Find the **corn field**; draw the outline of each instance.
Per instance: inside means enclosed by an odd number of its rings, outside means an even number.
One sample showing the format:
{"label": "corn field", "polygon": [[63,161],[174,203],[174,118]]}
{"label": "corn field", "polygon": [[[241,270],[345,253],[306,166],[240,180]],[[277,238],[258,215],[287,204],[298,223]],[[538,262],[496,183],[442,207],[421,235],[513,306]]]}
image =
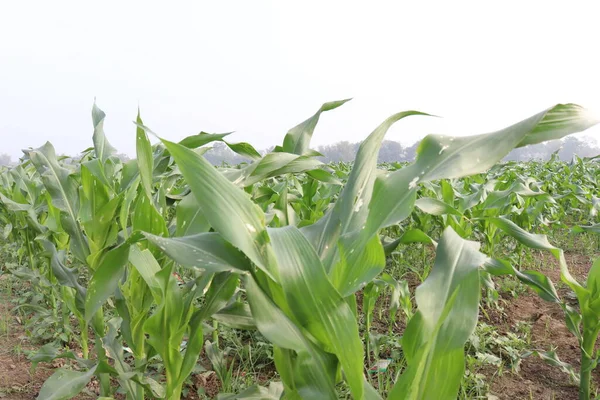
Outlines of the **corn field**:
{"label": "corn field", "polygon": [[[288,131],[281,145],[264,155],[247,143],[232,143],[226,134],[199,133],[174,143],[148,128],[138,114],[134,127],[137,159],[121,162],[103,132],[105,113],[93,105],[93,145],[77,160],[58,158],[51,142],[26,151],[19,165],[1,170],[0,215],[4,240],[13,260],[2,271],[29,284],[37,299],[24,304],[57,334],[29,357],[34,365],[61,359],[67,363],[46,379],[37,399],[69,399],[81,393],[91,381],[96,381],[101,399],[181,399],[190,376],[198,371],[200,356],[208,357],[221,382],[220,399],[456,399],[464,389],[466,346],[475,331],[483,305],[497,301],[496,278],[510,279],[525,285],[544,300],[561,306],[565,325],[578,340],[581,356],[579,368],[566,364],[552,352],[535,352],[541,358],[570,374],[579,388],[579,399],[590,399],[594,392],[591,375],[597,363],[596,340],[600,331],[600,258],[593,263],[585,282],[572,277],[562,249],[552,244],[546,235],[558,226],[567,227],[575,236],[600,234],[599,159],[521,163],[500,162],[514,148],[554,140],[587,129],[596,123],[585,109],[573,104],[559,104],[497,132],[468,136],[429,135],[421,141],[414,163],[377,165],[377,154],[388,128],[406,118],[430,117],[418,111],[401,112],[386,119],[363,141],[353,163],[323,164],[310,142],[321,114],[342,106],[347,100],[325,103],[314,115]],[[234,364],[224,355],[224,332],[239,338],[258,334],[270,353],[275,369],[268,384],[253,382],[233,393],[229,382]],[[390,262],[401,262],[407,248],[417,247],[431,253],[432,263],[415,290],[389,272]],[[391,336],[397,338],[402,362],[393,362],[380,373],[377,338],[372,329],[377,304],[386,299],[384,312]],[[520,268],[522,254],[535,251],[550,255],[560,268],[560,280],[577,301],[565,298],[542,272]],[[213,142],[221,142],[250,161],[243,165],[213,167],[203,156]]]}

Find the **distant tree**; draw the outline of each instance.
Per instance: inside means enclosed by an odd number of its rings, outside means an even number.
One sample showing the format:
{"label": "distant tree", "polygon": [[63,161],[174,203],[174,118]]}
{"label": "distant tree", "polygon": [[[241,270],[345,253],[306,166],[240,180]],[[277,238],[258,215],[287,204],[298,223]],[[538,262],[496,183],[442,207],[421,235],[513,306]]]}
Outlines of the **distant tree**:
{"label": "distant tree", "polygon": [[[581,157],[590,157],[600,154],[600,147],[595,139],[585,138],[569,137],[565,139],[547,142],[515,149],[505,157],[505,160],[523,161],[536,160],[548,160],[554,152],[560,149],[558,156],[565,161],[570,161],[575,154]],[[326,163],[343,161],[348,162],[355,160],[360,142],[341,141],[331,144],[318,146],[315,150],[324,155],[318,159]],[[398,142],[385,140],[382,144],[378,157],[378,162],[413,162],[420,142],[416,142],[409,146],[404,146]],[[205,153],[206,159],[214,165],[220,165],[224,163],[235,165],[249,160],[235,153],[225,144],[217,141],[210,150]],[[264,155],[274,150],[274,145],[259,152]]]}
{"label": "distant tree", "polygon": [[589,139],[585,141],[575,137],[567,137],[564,141],[561,149],[558,154],[561,159],[566,160],[571,160],[576,154],[580,157],[591,157],[600,154],[600,148],[597,147],[597,143],[593,142]]}
{"label": "distant tree", "polygon": [[13,163],[12,162],[11,156],[5,153],[1,154],[0,155],[0,166],[9,166]]}
{"label": "distant tree", "polygon": [[507,160],[519,161],[540,160],[548,160],[554,152],[558,150],[558,155],[561,160],[565,161],[569,161],[576,155],[583,157],[590,157],[600,154],[600,147],[594,139],[590,138],[584,139],[572,136],[564,139],[527,146],[515,149],[504,159]]}
{"label": "distant tree", "polygon": [[414,160],[416,157],[416,152],[420,143],[421,142],[415,142],[414,144],[404,149],[402,156],[402,157],[399,161],[405,161],[409,162]]}
{"label": "distant tree", "polygon": [[404,150],[402,146],[399,142],[391,141],[383,141],[378,157],[378,163],[401,161],[403,154]]}
{"label": "distant tree", "polygon": [[351,143],[347,141],[341,141],[330,145],[326,145],[320,146],[316,149],[323,155],[322,161],[327,162],[353,161],[355,157],[359,147],[360,143]]}

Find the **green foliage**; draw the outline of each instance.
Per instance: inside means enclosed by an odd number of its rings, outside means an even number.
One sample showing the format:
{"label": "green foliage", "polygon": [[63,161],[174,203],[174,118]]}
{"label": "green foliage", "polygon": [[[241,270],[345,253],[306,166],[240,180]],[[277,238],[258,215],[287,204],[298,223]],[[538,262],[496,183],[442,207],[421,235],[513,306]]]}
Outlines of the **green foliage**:
{"label": "green foliage", "polygon": [[[274,151],[261,156],[250,144],[224,141],[228,134],[199,133],[176,143],[157,136],[136,116],[136,160],[121,162],[103,132],[104,113],[93,105],[93,145],[73,164],[57,158],[51,143],[27,152],[22,164],[0,172],[0,218],[4,237],[16,243],[14,276],[30,280],[50,324],[68,326],[72,317],[78,322],[79,332],[64,330],[66,334],[79,336],[83,357],[45,345],[32,359],[33,363],[60,358],[75,359],[81,370],[59,370],[44,384],[39,398],[71,398],[95,376],[100,382],[100,397],[111,398],[119,390],[129,399],[160,398],[179,399],[204,347],[225,391],[239,390],[239,394],[221,394],[218,398],[313,398],[336,399],[347,389],[354,399],[455,399],[465,381],[481,390],[480,378],[465,371],[465,363],[496,363],[491,355],[482,351],[465,357],[465,346],[477,326],[482,281],[492,294],[495,289],[489,274],[515,276],[545,299],[562,305],[569,327],[580,340],[585,363],[581,371],[584,397],[590,370],[595,366],[594,344],[600,328],[599,291],[600,262],[595,263],[585,285],[577,282],[569,273],[562,250],[531,230],[544,230],[567,215],[581,226],[574,231],[596,232],[598,167],[593,160],[578,160],[570,166],[557,161],[546,164],[497,164],[514,148],[560,138],[594,125],[584,109],[572,104],[558,105],[495,133],[457,137],[429,135],[418,145],[415,163],[377,166],[377,157],[388,129],[403,118],[428,115],[417,111],[400,112],[389,117],[361,143],[353,164],[324,165],[309,144],[321,113],[344,105],[345,100],[323,104],[316,114],[290,130]],[[266,387],[233,385],[235,356],[230,361],[218,340],[222,332],[254,330],[273,346],[268,348],[280,381]],[[577,294],[580,312],[561,300],[551,281],[538,271],[521,271],[514,259],[501,257],[507,237],[515,238],[519,246],[549,251],[560,263],[562,280]],[[389,260],[407,260],[410,247],[418,246],[424,267],[413,299],[408,282],[387,269]],[[209,143],[222,143],[251,161],[238,166],[214,168],[204,156]],[[381,343],[394,349],[394,359],[383,368],[378,365]],[[535,353],[567,372],[573,370],[548,352]],[[373,331],[376,319],[388,321],[387,337]],[[388,313],[383,317],[376,304],[389,296]],[[94,355],[87,349],[89,327],[94,331]],[[400,319],[407,324],[401,342],[395,330]],[[506,350],[517,346],[498,339],[496,345]],[[510,354],[517,366],[521,348]],[[433,266],[427,266],[432,249],[436,249]],[[567,185],[556,177],[570,173]],[[153,146],[148,134],[160,139]]]}

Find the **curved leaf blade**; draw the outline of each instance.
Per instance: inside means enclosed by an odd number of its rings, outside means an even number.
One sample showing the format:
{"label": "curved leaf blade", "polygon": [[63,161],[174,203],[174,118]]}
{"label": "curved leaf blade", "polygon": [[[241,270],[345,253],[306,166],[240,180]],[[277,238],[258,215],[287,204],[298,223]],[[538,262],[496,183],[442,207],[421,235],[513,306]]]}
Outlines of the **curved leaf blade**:
{"label": "curved leaf blade", "polygon": [[45,381],[41,389],[37,398],[39,400],[68,400],[80,393],[89,382],[94,374],[97,366],[95,366],[87,371],[75,371],[63,369],[62,368],[58,370],[49,378]]}
{"label": "curved leaf blade", "polygon": [[408,366],[393,388],[389,397],[395,399],[423,400],[428,399],[456,399],[464,369],[464,345],[475,328],[478,318],[480,291],[479,267],[485,262],[486,257],[478,251],[479,243],[463,240],[449,226],[445,231],[438,245],[435,263],[429,276],[416,290],[417,313],[410,321],[403,337],[403,346]]}

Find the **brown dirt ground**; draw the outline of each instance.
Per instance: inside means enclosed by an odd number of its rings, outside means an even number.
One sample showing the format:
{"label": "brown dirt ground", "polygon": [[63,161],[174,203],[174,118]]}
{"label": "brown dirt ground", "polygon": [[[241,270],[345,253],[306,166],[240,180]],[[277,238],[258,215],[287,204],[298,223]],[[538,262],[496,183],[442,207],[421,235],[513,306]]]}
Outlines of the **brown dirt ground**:
{"label": "brown dirt ground", "polygon": [[30,369],[31,364],[21,350],[32,350],[36,346],[32,346],[27,339],[23,328],[16,317],[10,312],[11,304],[4,293],[0,293],[0,325],[2,328],[0,331],[0,398],[5,399],[34,399],[37,395],[45,379],[52,374],[53,367],[41,363],[33,374]]}
{"label": "brown dirt ground", "polygon": [[[11,311],[13,307],[9,299],[10,295],[0,291],[0,350],[0,400],[8,399],[15,400],[28,400],[36,398],[45,380],[58,368],[63,366],[62,360],[57,360],[53,363],[40,363],[34,373],[30,371],[31,364],[23,352],[24,351],[36,350],[41,346],[32,344],[27,337],[21,321]],[[196,375],[192,377],[187,396],[183,397],[184,400],[194,400],[199,399],[197,392],[202,391],[212,399],[220,392],[221,384],[216,374],[209,370],[211,366],[209,360],[203,353],[200,358],[200,362],[208,371]],[[263,371],[259,371],[257,376],[251,379],[264,386],[274,377],[275,371],[273,366],[270,366]],[[86,389],[87,393],[83,393],[75,397],[76,400],[96,398],[98,394],[98,383],[93,380]],[[234,374],[238,373],[234,367]],[[0,276],[0,280],[4,278]]]}
{"label": "brown dirt ground", "polygon": [[[14,306],[10,300],[14,293],[7,293],[1,290],[0,292],[0,399],[28,400],[36,398],[45,380],[54,373],[56,369],[64,366],[64,360],[57,360],[52,363],[39,363],[35,371],[31,371],[31,364],[24,353],[39,349],[40,345],[31,343],[20,318],[12,312]],[[98,391],[98,383],[94,379],[87,385],[86,392],[73,398],[77,400],[92,399],[97,397]],[[72,348],[73,351],[79,352],[79,348]],[[5,276],[0,276],[0,280],[5,279]]]}
{"label": "brown dirt ground", "polygon": [[[488,310],[489,321],[481,317],[486,323],[494,325],[500,333],[510,332],[519,321],[529,322],[532,326],[532,348],[544,351],[556,348],[557,354],[562,361],[570,363],[575,369],[579,369],[579,351],[576,339],[565,327],[563,313],[560,306],[543,301],[530,290],[516,298],[504,296],[503,312]],[[14,349],[36,349],[29,342],[19,321],[10,311],[11,305],[5,293],[0,293],[0,321],[8,321],[8,332],[0,331],[0,399],[35,399],[42,384],[58,365],[40,364],[34,374],[30,372],[30,364],[26,357]],[[568,375],[532,355],[522,361],[520,373],[516,374],[506,371],[500,376],[495,375],[496,370],[492,367],[483,372],[491,383],[491,394],[501,400],[536,399],[560,399],[569,400],[578,398],[578,389],[569,379]],[[193,377],[188,397],[189,400],[198,398],[194,393],[202,387],[209,397],[215,396],[222,387],[215,373],[209,371]],[[557,263],[552,257],[540,253],[535,259],[541,264],[540,270],[548,276],[555,284],[561,297],[565,298],[569,291],[560,283],[560,276]],[[592,261],[592,257],[566,253],[566,259],[571,272],[580,282],[586,276]],[[373,330],[384,332],[388,329],[387,321],[380,321],[376,315],[373,322]],[[600,369],[593,372],[594,387],[600,387]],[[399,320],[393,330],[401,334],[405,327],[403,321]],[[270,372],[258,378],[264,384],[273,374]],[[388,298],[381,296],[377,307],[386,306]],[[411,292],[418,283],[409,276]],[[361,292],[357,296],[359,310],[362,302]],[[83,395],[76,398],[83,399],[91,397]],[[90,391],[94,391],[93,382]],[[204,356],[201,361],[207,361]]]}
{"label": "brown dirt ground", "polygon": [[[501,334],[511,331],[518,321],[528,322],[532,324],[532,348],[543,351],[556,348],[556,352],[561,361],[569,363],[578,371],[580,364],[580,354],[577,340],[567,329],[564,322],[564,314],[560,306],[542,300],[529,289],[528,292],[516,298],[507,299],[503,313],[491,314],[489,323],[496,326]],[[551,366],[536,356],[532,356],[523,360],[520,371],[517,375],[507,371],[493,378],[490,393],[502,400],[523,399],[548,399],[565,400],[578,399],[578,387],[569,381],[569,376],[557,367]],[[560,274],[557,262],[549,256],[540,254],[539,259],[542,265],[541,271],[549,277],[556,286],[561,298],[566,299],[569,291],[560,283]],[[576,254],[565,254],[570,273],[581,282],[587,274],[593,258]],[[592,379],[596,387],[600,387],[600,372],[597,368],[592,374]]]}
{"label": "brown dirt ground", "polygon": [[[509,295],[502,298],[504,311],[486,310],[489,320],[484,315],[480,315],[480,320],[495,327],[501,335],[511,332],[519,321],[531,324],[531,336],[532,350],[546,351],[554,349],[561,361],[569,363],[578,371],[580,364],[580,354],[577,340],[568,330],[564,322],[564,314],[559,305],[547,302],[539,298],[535,293],[528,289],[526,293],[522,294],[515,298]],[[498,372],[496,367],[489,367],[480,372],[486,375],[486,381],[490,382],[490,394],[501,400],[518,400],[523,399],[532,400],[578,400],[578,387],[570,381],[569,376],[558,368],[550,365],[538,357],[533,355],[523,360],[518,375],[506,370],[501,376],[494,375]],[[538,269],[551,279],[562,299],[568,299],[569,290],[561,283],[559,265],[552,256],[541,252],[534,255],[536,264],[541,265]],[[566,253],[565,258],[571,274],[580,282],[584,281],[595,257],[591,257],[573,253]],[[389,327],[387,319],[380,319],[375,312],[372,325],[372,330],[379,333],[386,333]],[[412,294],[420,282],[415,274],[410,273],[404,276]],[[395,333],[402,334],[405,328],[404,318],[399,317],[392,328]],[[389,305],[389,297],[381,296],[377,301],[376,310]],[[595,387],[600,388],[600,369],[596,369],[591,376]],[[357,292],[358,311],[362,312],[362,292]]]}

